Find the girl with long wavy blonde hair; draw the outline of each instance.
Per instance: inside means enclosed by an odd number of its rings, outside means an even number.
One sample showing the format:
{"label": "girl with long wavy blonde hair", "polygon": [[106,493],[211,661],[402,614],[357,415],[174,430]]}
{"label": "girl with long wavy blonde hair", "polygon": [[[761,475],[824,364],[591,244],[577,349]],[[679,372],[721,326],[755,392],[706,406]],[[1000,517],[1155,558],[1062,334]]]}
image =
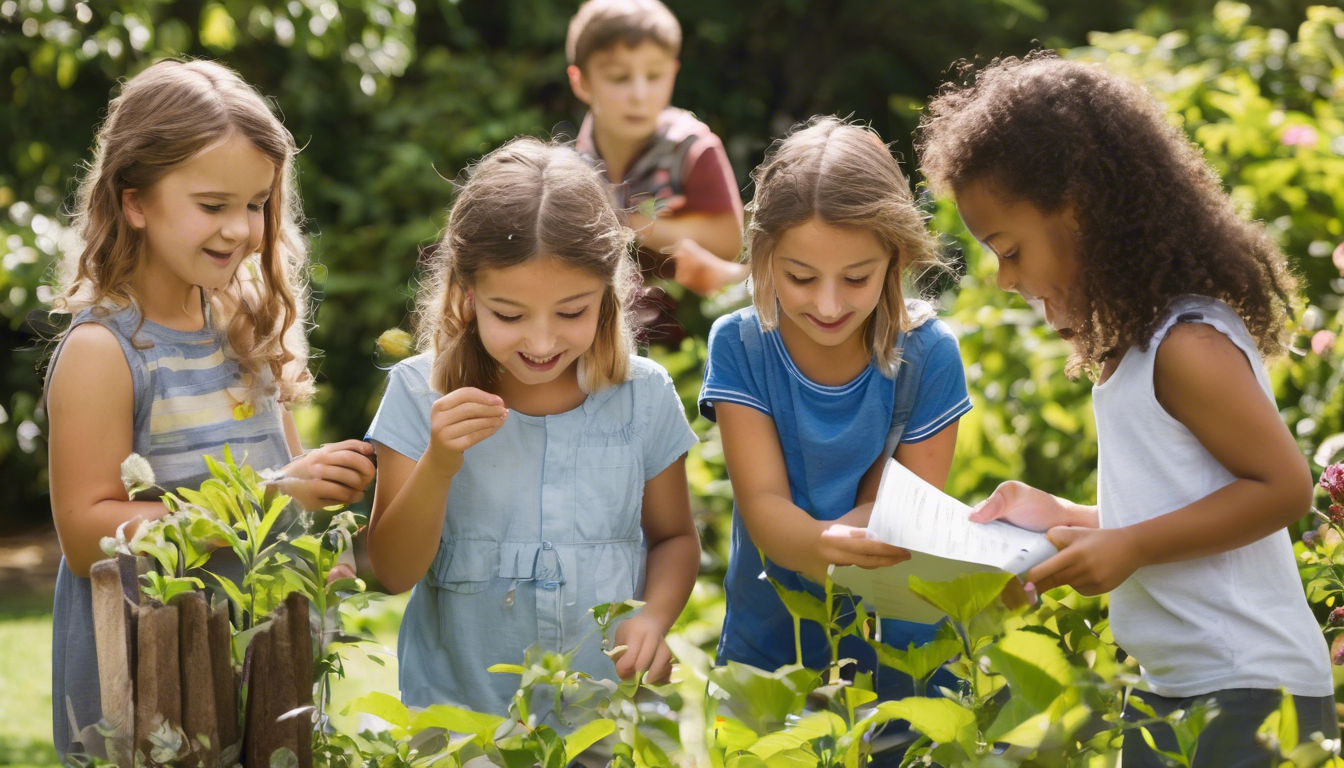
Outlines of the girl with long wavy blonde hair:
{"label": "girl with long wavy blonde hair", "polygon": [[[148,460],[159,488],[195,487],[209,475],[203,455],[221,456],[226,443],[242,461],[258,469],[281,469],[281,489],[309,509],[358,500],[374,473],[367,444],[354,440],[331,444],[303,455],[288,407],[312,394],[305,329],[307,251],[299,227],[301,211],[294,178],[295,143],[260,95],[230,70],[212,62],[168,60],[153,65],[122,85],[96,135],[94,157],[79,186],[74,221],[84,243],[62,268],[57,312],[72,316],[50,363],[47,392],[50,427],[50,481],[53,515],[63,552],[56,590],[53,653],[54,742],[62,755],[102,744],[93,728],[102,717],[93,634],[89,568],[101,557],[100,539],[167,513],[160,500],[129,497],[120,477],[120,464],[133,451]],[[229,567],[222,554],[212,559],[212,569]]]}

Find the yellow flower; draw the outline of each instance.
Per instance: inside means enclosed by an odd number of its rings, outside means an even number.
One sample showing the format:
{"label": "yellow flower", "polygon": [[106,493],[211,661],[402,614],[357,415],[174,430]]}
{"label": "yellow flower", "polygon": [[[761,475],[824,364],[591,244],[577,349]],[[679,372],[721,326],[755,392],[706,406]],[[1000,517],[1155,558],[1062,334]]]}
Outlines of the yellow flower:
{"label": "yellow flower", "polygon": [[233,418],[240,421],[247,419],[255,415],[255,410],[253,406],[250,402],[244,402],[237,405],[233,408]]}

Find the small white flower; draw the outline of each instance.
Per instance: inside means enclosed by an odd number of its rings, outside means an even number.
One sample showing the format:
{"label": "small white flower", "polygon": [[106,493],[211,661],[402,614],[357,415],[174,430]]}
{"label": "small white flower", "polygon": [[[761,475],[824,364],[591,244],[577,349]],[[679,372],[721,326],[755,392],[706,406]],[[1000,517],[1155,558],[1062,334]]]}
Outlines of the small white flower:
{"label": "small white flower", "polygon": [[120,468],[121,480],[129,497],[134,498],[135,494],[155,486],[156,480],[153,469],[148,460],[136,453],[131,453],[122,463]]}

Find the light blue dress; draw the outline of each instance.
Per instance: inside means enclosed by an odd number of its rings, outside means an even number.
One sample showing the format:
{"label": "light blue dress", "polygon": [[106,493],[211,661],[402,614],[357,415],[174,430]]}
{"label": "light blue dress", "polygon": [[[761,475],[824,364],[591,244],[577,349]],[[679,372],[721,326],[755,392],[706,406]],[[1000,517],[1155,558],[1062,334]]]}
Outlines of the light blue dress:
{"label": "light blue dress", "polygon": [[[616,677],[613,663],[603,654],[590,607],[641,596],[646,554],[642,541],[641,511],[644,486],[697,442],[670,377],[657,363],[632,356],[628,381],[590,395],[579,408],[542,418],[511,411],[499,432],[466,451],[464,464],[452,481],[438,552],[427,574],[413,589],[398,639],[401,695],[407,705],[451,704],[503,716],[520,681],[516,675],[488,673],[490,665],[522,663],[526,649],[535,644],[563,653],[579,647],[571,668],[599,679]],[[422,354],[397,364],[367,437],[417,462],[429,445],[431,405],[441,396],[430,385],[430,357]]]}

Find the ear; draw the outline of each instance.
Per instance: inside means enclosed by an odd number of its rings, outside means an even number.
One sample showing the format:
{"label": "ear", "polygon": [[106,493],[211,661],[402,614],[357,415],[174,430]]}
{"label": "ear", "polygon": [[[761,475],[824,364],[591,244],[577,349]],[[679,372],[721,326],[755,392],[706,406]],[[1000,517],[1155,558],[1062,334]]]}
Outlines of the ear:
{"label": "ear", "polygon": [[143,204],[138,189],[127,189],[122,192],[121,199],[123,214],[132,228],[137,229],[144,229],[147,221],[143,208]]}
{"label": "ear", "polygon": [[576,65],[569,65],[566,70],[571,89],[575,96],[582,102],[591,105],[591,97],[586,82],[586,77],[580,68]]}

